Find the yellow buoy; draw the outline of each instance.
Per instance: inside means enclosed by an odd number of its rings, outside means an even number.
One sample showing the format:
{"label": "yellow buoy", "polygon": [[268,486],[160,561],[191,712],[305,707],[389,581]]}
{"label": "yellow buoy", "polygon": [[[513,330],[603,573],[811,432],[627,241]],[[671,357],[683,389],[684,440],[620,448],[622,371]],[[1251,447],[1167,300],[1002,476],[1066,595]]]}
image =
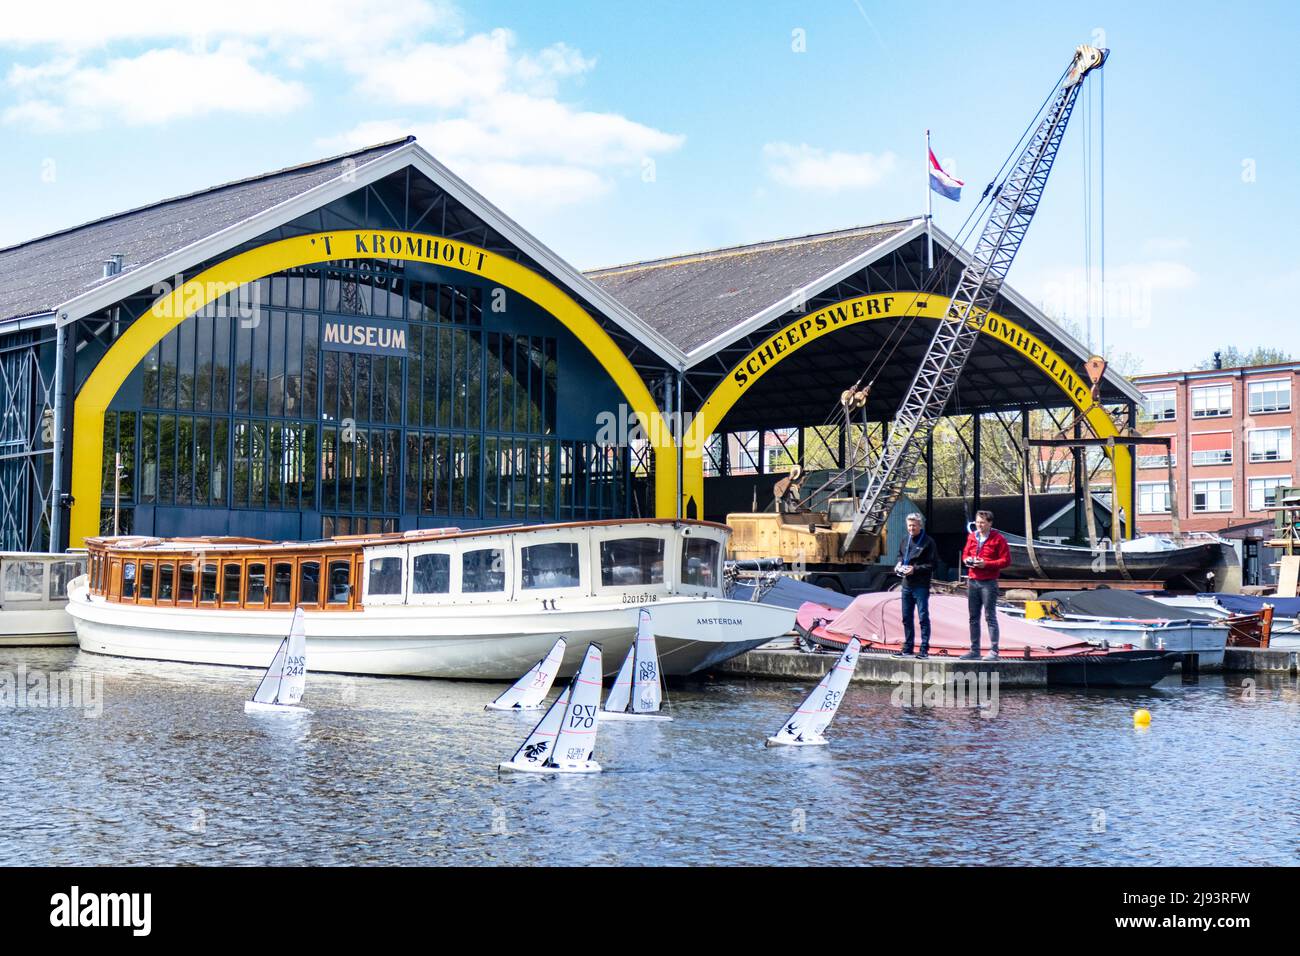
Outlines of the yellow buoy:
{"label": "yellow buoy", "polygon": [[1145,727],[1150,725],[1151,721],[1151,715],[1149,711],[1145,709],[1139,709],[1134,713],[1133,722],[1135,727]]}

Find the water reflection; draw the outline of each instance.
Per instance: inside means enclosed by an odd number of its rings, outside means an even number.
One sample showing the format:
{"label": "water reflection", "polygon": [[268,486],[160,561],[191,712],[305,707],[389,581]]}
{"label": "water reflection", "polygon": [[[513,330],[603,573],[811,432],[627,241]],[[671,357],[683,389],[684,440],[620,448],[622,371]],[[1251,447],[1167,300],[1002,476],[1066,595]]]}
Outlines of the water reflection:
{"label": "water reflection", "polygon": [[[1296,754],[1300,727],[1300,691],[1292,678],[1204,677],[1198,686],[1171,681],[1143,692],[1003,691],[994,720],[969,709],[897,708],[888,687],[853,685],[829,733],[830,748],[764,748],[763,743],[810,688],[807,683],[701,681],[669,689],[672,723],[609,722],[602,726],[598,754],[606,773],[579,777],[498,776],[496,770],[540,716],[483,711],[500,685],[311,675],[305,703],[314,713],[294,718],[252,717],[241,711],[260,674],[250,670],[111,659],[64,649],[0,650],[0,669],[30,668],[103,677],[103,717],[88,720],[76,709],[0,709],[0,863],[199,864],[670,864],[967,863],[1271,864],[1299,862]],[[1154,715],[1150,732],[1134,732],[1130,716],[1140,706]]]}

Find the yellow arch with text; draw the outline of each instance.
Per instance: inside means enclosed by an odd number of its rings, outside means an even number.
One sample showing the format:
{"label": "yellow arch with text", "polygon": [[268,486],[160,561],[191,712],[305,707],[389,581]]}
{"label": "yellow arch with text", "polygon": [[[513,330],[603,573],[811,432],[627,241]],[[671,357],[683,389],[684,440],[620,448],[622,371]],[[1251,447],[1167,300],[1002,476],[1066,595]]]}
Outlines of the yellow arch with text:
{"label": "yellow arch with text", "polygon": [[[785,358],[810,342],[845,327],[872,320],[918,316],[941,321],[946,313],[948,298],[915,292],[877,293],[844,300],[813,313],[797,317],[761,343],[737,363],[708,396],[692,422],[683,451],[683,514],[688,514],[688,506],[693,497],[697,511],[702,511],[704,480],[703,467],[705,442],[716,430],[725,416],[759,378]],[[1091,400],[1091,386],[1069,364],[1031,332],[996,312],[970,320],[980,331],[1020,353],[1053,380],[1085,418],[1096,435],[1104,439],[1122,434],[1105,409]],[[1133,463],[1131,447],[1115,445],[1111,454],[1120,504],[1129,519],[1125,525],[1131,537],[1133,509],[1131,481]]]}
{"label": "yellow arch with text", "polygon": [[[252,249],[217,264],[160,297],[108,350],[78,392],[74,409],[72,505],[69,528],[70,546],[82,546],[86,538],[99,534],[105,413],[122,384],[158,341],[199,308],[245,284],[287,269],[340,259],[394,259],[425,262],[482,276],[531,300],[567,327],[609,373],[633,409],[647,423],[649,436],[670,436],[654,398],[624,353],[597,322],[566,293],[539,273],[483,248],[456,240],[402,231],[346,230],[291,237]],[[656,516],[676,517],[676,448],[670,437],[654,438]]]}

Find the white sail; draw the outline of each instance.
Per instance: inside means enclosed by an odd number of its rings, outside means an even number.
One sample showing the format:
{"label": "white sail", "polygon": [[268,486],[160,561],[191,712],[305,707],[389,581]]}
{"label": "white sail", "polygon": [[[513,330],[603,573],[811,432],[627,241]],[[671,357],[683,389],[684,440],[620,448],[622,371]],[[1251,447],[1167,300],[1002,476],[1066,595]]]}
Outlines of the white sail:
{"label": "white sail", "polygon": [[252,698],[252,702],[260,704],[276,704],[281,686],[289,642],[289,637],[282,640],[270,665],[267,669]]}
{"label": "white sail", "polygon": [[768,745],[814,745],[827,743],[822,735],[837,711],[856,665],[861,643],[859,639],[853,637],[838,660],[779,731],[767,741]]}
{"label": "white sail", "polygon": [[514,684],[486,707],[493,710],[516,710],[533,709],[539,706],[549,692],[562,662],[567,646],[565,639],[559,637],[546,655],[531,668]]}
{"label": "white sail", "polygon": [[634,646],[635,653],[634,686],[632,710],[637,713],[657,713],[662,705],[663,691],[655,639],[649,610],[643,608],[640,612],[638,631]]}
{"label": "white sail", "polygon": [[555,745],[550,768],[565,772],[592,772],[601,769],[594,759],[603,676],[600,645],[592,643],[588,648],[581,667],[572,684],[572,692]]}
{"label": "white sail", "polygon": [[631,697],[635,651],[635,643],[629,650],[618,673],[607,697],[603,708],[606,713],[621,713],[627,710]]}
{"label": "white sail", "polygon": [[550,762],[560,725],[566,714],[573,684],[569,684],[560,694],[510,760],[500,765],[500,769],[541,770]]}
{"label": "white sail", "polygon": [[288,706],[298,705],[304,695],[307,670],[306,655],[305,615],[301,607],[295,609],[287,642],[287,649],[282,676],[276,702]]}

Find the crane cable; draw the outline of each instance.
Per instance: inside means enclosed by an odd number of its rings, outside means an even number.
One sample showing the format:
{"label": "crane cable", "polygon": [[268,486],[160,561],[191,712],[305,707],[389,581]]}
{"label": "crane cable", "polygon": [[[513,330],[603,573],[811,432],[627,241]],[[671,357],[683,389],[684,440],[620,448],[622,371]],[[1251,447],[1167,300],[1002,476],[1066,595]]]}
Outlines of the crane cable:
{"label": "crane cable", "polygon": [[[972,210],[958,231],[953,244],[933,270],[921,292],[932,295],[949,263],[957,257],[954,249],[962,248],[975,224],[983,220],[984,215],[996,200],[1005,182],[1003,178],[1008,166],[1020,155],[1026,139],[1040,123],[1043,114],[1057,93],[1062,82],[1071,69],[1072,63],[1060,75],[992,179],[985,188],[980,201]],[[875,368],[881,351],[891,343],[896,331],[899,335],[880,365],[881,369],[892,357],[919,315],[913,313],[891,330],[864,372],[855,387]],[[874,385],[874,374],[870,380]]]}
{"label": "crane cable", "polygon": [[[950,264],[958,258],[955,250],[963,248],[976,224],[980,223],[999,196],[1008,166],[1020,155],[1026,140],[1041,122],[1041,117],[1056,95],[1073,65],[1069,64],[1061,73],[1010,151],[957,232],[950,247],[946,249],[923,285],[922,294],[933,294]],[[851,387],[856,391],[870,374],[869,387],[874,385],[876,377],[894,355],[920,314],[914,312],[892,327],[862,373]],[[848,408],[838,403],[818,427],[845,427],[851,424]],[[834,477],[829,479],[801,501],[806,502],[841,478],[858,464],[863,456],[856,454],[852,463],[845,462]],[[887,346],[890,350],[881,362],[880,356]]]}

